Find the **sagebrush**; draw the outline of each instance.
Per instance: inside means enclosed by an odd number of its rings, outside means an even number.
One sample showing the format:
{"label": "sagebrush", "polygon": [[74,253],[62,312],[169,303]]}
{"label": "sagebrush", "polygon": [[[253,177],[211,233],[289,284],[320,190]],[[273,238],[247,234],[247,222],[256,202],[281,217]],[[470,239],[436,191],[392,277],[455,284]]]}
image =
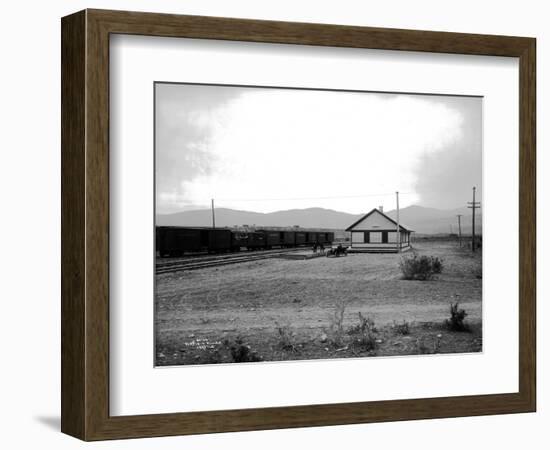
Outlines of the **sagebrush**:
{"label": "sagebrush", "polygon": [[459,304],[457,301],[455,304],[451,303],[450,308],[450,318],[445,321],[447,328],[451,331],[469,331],[468,326],[464,322],[467,315],[466,311],[463,309],[459,309]]}
{"label": "sagebrush", "polygon": [[412,256],[402,257],[399,264],[403,274],[403,278],[407,280],[421,280],[423,281],[432,279],[435,274],[440,274],[443,270],[443,260],[438,257],[413,254]]}
{"label": "sagebrush", "polygon": [[235,341],[234,345],[231,345],[230,350],[231,356],[234,362],[238,363],[247,362],[258,362],[263,360],[256,352],[252,351],[250,346],[245,344],[243,339],[239,336]]}
{"label": "sagebrush", "polygon": [[330,330],[330,340],[333,346],[339,347],[343,345],[344,337],[344,315],[346,307],[345,302],[341,301],[335,305],[334,311],[330,318],[330,322],[329,326]]}
{"label": "sagebrush", "polygon": [[395,334],[402,335],[409,335],[410,333],[410,323],[406,321],[404,319],[402,323],[398,323],[394,321],[393,325],[393,329],[395,333]]}
{"label": "sagebrush", "polygon": [[286,351],[291,351],[295,352],[298,350],[294,344],[293,334],[287,326],[282,326],[277,323],[277,330],[280,348]]}
{"label": "sagebrush", "polygon": [[374,320],[368,316],[364,316],[361,312],[358,312],[359,322],[358,324],[350,329],[349,333],[359,335],[352,341],[352,346],[360,351],[375,351],[377,343],[375,334],[377,330],[376,329]]}

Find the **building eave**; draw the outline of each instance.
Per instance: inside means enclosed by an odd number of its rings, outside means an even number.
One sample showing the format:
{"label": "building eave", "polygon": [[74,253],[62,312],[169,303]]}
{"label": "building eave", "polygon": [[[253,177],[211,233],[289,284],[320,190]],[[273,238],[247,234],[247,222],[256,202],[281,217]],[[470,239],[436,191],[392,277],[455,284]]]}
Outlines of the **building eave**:
{"label": "building eave", "polygon": [[[376,212],[377,212],[393,223],[397,226],[397,222],[386,214],[375,208],[363,216],[347,228],[346,227],[345,231],[354,231],[353,228],[371,215]],[[399,224],[400,231],[411,232],[415,231],[413,230],[412,230],[403,226],[403,225]],[[384,231],[382,230],[369,230],[372,231]],[[370,231],[368,230],[356,230],[359,231]]]}

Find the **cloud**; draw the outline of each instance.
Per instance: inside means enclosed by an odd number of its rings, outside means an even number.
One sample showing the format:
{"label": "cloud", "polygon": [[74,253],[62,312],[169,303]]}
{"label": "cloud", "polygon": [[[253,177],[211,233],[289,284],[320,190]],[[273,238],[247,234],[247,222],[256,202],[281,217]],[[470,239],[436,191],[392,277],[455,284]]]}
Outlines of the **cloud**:
{"label": "cloud", "polygon": [[426,206],[448,209],[465,206],[467,201],[471,201],[471,187],[476,186],[480,199],[482,194],[482,98],[462,98],[456,97],[443,100],[462,116],[459,132],[455,138],[446,145],[442,145],[437,151],[423,154],[417,167],[416,175],[417,179],[414,188],[419,194],[420,202]]}
{"label": "cloud", "polygon": [[214,89],[210,86],[167,84],[156,84],[156,121],[155,125],[156,155],[156,188],[157,202],[160,206],[173,203],[180,204],[186,198],[181,186],[182,180],[191,181],[198,177],[212,175],[215,162],[218,157],[212,150],[211,141],[218,116],[217,111],[226,103],[240,95],[237,90],[228,88]]}
{"label": "cloud", "polygon": [[317,206],[358,213],[382,204],[388,209],[394,207],[394,191],[403,191],[402,206],[432,199],[425,194],[441,177],[433,177],[443,160],[442,153],[450,160],[445,162],[453,169],[452,159],[463,155],[452,149],[464,139],[465,112],[444,97],[303,90],[193,86],[180,85],[164,93],[163,104],[158,103],[157,138],[157,204],[162,211],[179,210],[188,204],[208,204],[210,197],[220,206],[266,212],[275,210]]}

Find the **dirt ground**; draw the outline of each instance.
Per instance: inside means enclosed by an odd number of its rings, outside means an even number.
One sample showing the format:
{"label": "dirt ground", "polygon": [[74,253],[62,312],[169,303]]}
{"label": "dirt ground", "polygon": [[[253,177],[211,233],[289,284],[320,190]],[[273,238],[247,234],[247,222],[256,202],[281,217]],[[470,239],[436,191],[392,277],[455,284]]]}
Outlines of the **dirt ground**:
{"label": "dirt ground", "polygon": [[[285,360],[482,351],[482,305],[481,252],[474,254],[465,249],[459,249],[455,242],[429,241],[415,244],[416,253],[443,258],[443,272],[430,281],[403,280],[399,265],[401,254],[351,254],[346,257],[303,260],[272,259],[156,276],[156,365],[227,363],[237,360]],[[449,315],[450,302],[457,302],[467,313],[468,332],[451,332],[443,324]],[[359,313],[372,320],[369,324],[369,341],[366,345],[358,329]],[[334,313],[344,310],[340,321]]]}

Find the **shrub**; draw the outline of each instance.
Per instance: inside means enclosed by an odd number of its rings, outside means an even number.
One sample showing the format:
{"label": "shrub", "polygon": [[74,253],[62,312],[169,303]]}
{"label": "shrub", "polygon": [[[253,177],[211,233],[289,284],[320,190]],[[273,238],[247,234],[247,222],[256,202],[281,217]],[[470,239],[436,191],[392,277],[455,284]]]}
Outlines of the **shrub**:
{"label": "shrub", "polygon": [[366,331],[377,332],[375,322],[372,318],[368,316],[364,316],[361,312],[358,312],[359,322],[348,329],[348,334],[352,335],[357,334],[362,334],[366,332]]}
{"label": "shrub", "polygon": [[363,316],[361,312],[358,313],[360,323],[349,329],[349,334],[360,334],[352,343],[353,347],[357,348],[361,351],[372,351],[376,349],[376,339],[374,333],[376,332],[375,323],[373,319],[367,316]]}
{"label": "shrub", "polygon": [[343,323],[344,319],[344,315],[346,306],[344,302],[342,301],[335,305],[335,309],[333,314],[330,318],[330,325],[331,343],[337,347],[341,347],[343,343],[344,329]]}
{"label": "shrub", "polygon": [[293,342],[292,334],[289,329],[289,328],[285,326],[281,326],[277,324],[277,329],[279,341],[279,345],[283,350],[296,352],[297,350]]}
{"label": "shrub", "polygon": [[442,271],[443,270],[443,266],[442,259],[441,259],[437,257],[430,257],[431,262],[432,266],[432,269],[435,274],[440,274]]}
{"label": "shrub", "polygon": [[404,320],[401,324],[399,324],[394,321],[393,328],[395,333],[401,335],[409,335],[410,333],[410,323]]}
{"label": "shrub", "polygon": [[469,330],[468,326],[463,322],[467,314],[464,309],[458,309],[458,302],[455,303],[451,303],[450,308],[450,314],[451,314],[450,318],[445,320],[446,327],[451,331],[467,331]]}
{"label": "shrub", "polygon": [[402,258],[400,262],[400,268],[403,274],[403,278],[407,280],[428,280],[432,278],[434,274],[438,274],[442,272],[443,268],[443,262],[440,258],[431,256],[431,257],[423,255],[419,257],[416,253],[411,256]]}
{"label": "shrub", "polygon": [[230,351],[233,361],[237,363],[246,362],[257,362],[262,360],[261,357],[251,350],[250,346],[244,344],[243,338],[239,337],[235,341],[235,345],[230,346]]}

